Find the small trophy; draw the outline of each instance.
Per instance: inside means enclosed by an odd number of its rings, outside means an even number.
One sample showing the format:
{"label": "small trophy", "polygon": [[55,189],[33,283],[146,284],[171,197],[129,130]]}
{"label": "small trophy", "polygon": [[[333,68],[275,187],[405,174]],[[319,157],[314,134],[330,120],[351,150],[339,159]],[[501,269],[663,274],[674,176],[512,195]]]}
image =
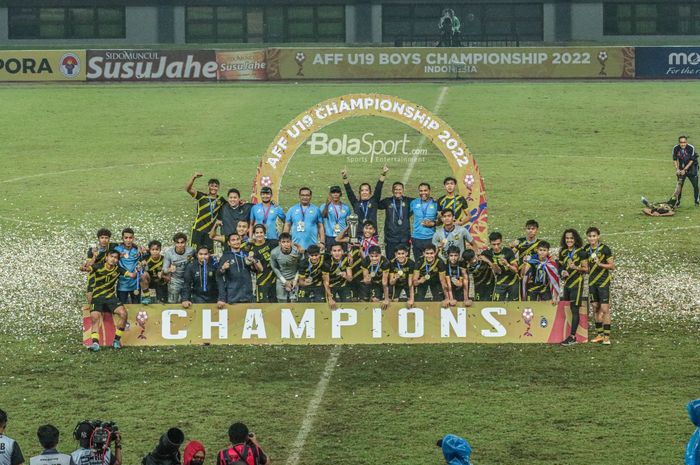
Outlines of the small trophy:
{"label": "small trophy", "polygon": [[350,235],[350,244],[358,244],[357,233],[357,229],[359,221],[358,214],[353,213],[348,215],[346,220],[349,227]]}

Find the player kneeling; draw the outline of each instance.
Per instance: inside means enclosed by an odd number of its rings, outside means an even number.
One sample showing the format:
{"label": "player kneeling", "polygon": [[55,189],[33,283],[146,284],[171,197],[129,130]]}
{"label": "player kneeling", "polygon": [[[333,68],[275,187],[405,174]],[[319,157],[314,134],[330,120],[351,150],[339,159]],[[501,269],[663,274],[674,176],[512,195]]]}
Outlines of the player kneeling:
{"label": "player kneeling", "polygon": [[466,267],[461,261],[461,253],[459,247],[452,246],[447,249],[446,280],[448,290],[447,299],[450,306],[454,306],[462,303],[467,307],[472,305],[472,301],[469,298],[469,277],[467,273]]}
{"label": "player kneeling", "polygon": [[413,276],[415,269],[415,263],[409,257],[409,250],[406,245],[400,244],[394,251],[395,257],[390,263],[389,286],[390,284],[391,298],[393,301],[406,302],[409,308],[413,307],[415,295],[414,294]]}
{"label": "player kneeling", "polygon": [[301,302],[325,302],[325,294],[323,284],[323,269],[325,257],[321,254],[319,246],[314,244],[309,246],[306,251],[307,256],[300,261],[298,283],[299,288],[298,293],[298,300]]}
{"label": "player kneeling", "polygon": [[100,350],[99,339],[99,325],[100,313],[109,313],[116,314],[120,319],[115,323],[116,329],[113,345],[115,349],[121,349],[121,339],[127,323],[128,315],[126,308],[117,297],[117,281],[120,276],[135,278],[136,274],[118,266],[120,252],[111,249],[107,254],[103,263],[93,265],[86,270],[94,275],[94,286],[92,298],[92,308],[90,313],[91,321],[91,333],[92,343],[89,349],[96,352]]}
{"label": "player kneeling", "polygon": [[381,308],[386,309],[390,301],[389,289],[388,285],[389,281],[389,263],[387,259],[381,255],[381,249],[378,245],[374,245],[369,248],[367,257],[364,258],[362,263],[363,281],[364,286],[361,287],[361,299],[366,302],[382,302]]}
{"label": "player kneeling", "polygon": [[[423,301],[441,302],[445,308],[450,303],[444,300],[447,293],[447,287],[445,273],[445,264],[437,256],[436,247],[432,244],[428,244],[423,251],[423,255],[420,259],[419,263],[414,272],[414,286],[417,288],[416,293],[416,301]],[[427,298],[428,289],[430,290],[431,298]]]}
{"label": "player kneeling", "polygon": [[336,243],[331,246],[330,253],[330,258],[326,258],[322,269],[323,281],[327,301],[331,309],[336,309],[336,302],[348,302],[350,299],[350,289],[348,284],[352,279],[352,271],[348,264],[348,260],[344,253],[342,244]]}

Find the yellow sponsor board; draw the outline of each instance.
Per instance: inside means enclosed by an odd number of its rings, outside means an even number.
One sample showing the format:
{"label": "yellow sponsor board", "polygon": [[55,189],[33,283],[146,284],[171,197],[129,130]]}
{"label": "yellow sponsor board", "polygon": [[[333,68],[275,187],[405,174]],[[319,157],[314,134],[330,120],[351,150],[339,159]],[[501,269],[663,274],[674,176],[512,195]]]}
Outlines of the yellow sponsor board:
{"label": "yellow sponsor board", "polygon": [[634,78],[634,47],[589,47],[445,48],[322,48],[268,49],[268,79],[432,79],[457,78],[461,79],[486,78]]}
{"label": "yellow sponsor board", "polygon": [[85,81],[85,50],[48,50],[46,51],[0,51],[0,81]]}
{"label": "yellow sponsor board", "polygon": [[[559,343],[568,335],[570,328],[570,313],[566,302],[556,306],[545,302],[479,302],[470,307],[441,308],[439,303],[421,303],[410,309],[399,303],[393,303],[386,310],[372,303],[351,303],[332,310],[325,304],[236,304],[220,309],[214,304],[195,305],[187,309],[177,305],[128,306],[131,322],[123,338],[124,346],[143,346],[201,344],[284,344],[302,345],[323,344],[381,344],[385,343],[408,344],[431,343]],[[114,335],[114,327],[111,317],[108,313],[100,324],[100,343],[110,345]],[[587,320],[583,311],[578,336],[583,343],[587,338]],[[86,311],[84,315],[84,343],[90,344],[90,318]]]}

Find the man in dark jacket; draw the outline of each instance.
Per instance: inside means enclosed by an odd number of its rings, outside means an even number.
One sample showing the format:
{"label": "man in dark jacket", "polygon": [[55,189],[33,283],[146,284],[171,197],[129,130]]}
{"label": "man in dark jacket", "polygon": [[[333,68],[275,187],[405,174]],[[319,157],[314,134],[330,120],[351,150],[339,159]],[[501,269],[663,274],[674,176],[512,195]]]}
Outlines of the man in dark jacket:
{"label": "man in dark jacket", "polygon": [[214,257],[210,256],[209,249],[205,246],[199,246],[197,253],[197,259],[187,264],[184,276],[184,286],[182,290],[182,304],[184,308],[188,308],[194,303],[212,303],[216,302],[218,295],[216,272],[217,268],[217,263]]}
{"label": "man in dark jacket", "polygon": [[[378,203],[379,204],[384,181],[389,169],[385,164],[376,184],[374,192],[372,192],[371,186],[367,183],[360,184],[359,189],[359,201],[350,184],[347,169],[342,169],[341,174],[348,201],[354,212],[358,217],[358,224],[362,224],[367,220],[372,221],[376,226],[377,222]],[[361,239],[362,235],[361,229],[358,229],[356,238]]]}
{"label": "man in dark jacket", "polygon": [[698,186],[698,156],[693,146],[687,143],[687,136],[679,136],[678,143],[673,149],[672,154],[674,163],[681,188],[681,192],[678,196],[678,205],[680,205],[682,191],[682,187],[687,177],[693,187],[694,193],[694,201],[696,206],[700,205],[700,192]]}
{"label": "man in dark jacket", "polygon": [[263,268],[259,260],[255,258],[254,252],[250,251],[248,255],[242,250],[242,237],[237,233],[233,233],[228,236],[228,248],[223,254],[220,260],[217,274],[218,296],[217,306],[222,309],[226,304],[255,302],[252,285],[252,272],[261,272]]}

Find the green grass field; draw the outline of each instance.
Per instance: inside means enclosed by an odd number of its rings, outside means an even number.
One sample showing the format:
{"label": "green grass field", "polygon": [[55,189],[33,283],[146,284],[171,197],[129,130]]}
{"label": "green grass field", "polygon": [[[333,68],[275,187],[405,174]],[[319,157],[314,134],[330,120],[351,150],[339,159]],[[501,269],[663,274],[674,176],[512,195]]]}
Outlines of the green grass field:
{"label": "green grass field", "polygon": [[[442,463],[434,441],[448,431],[469,438],[476,464],[679,464],[691,430],[684,404],[700,395],[700,331],[699,209],[695,209],[687,186],[682,209],[672,218],[649,218],[640,213],[639,196],[665,200],[673,190],[675,179],[670,153],[678,134],[688,133],[696,145],[700,82],[557,82],[497,83],[205,85],[1,86],[0,229],[5,244],[0,250],[0,406],[11,415],[7,434],[19,440],[27,457],[40,451],[34,433],[38,424],[53,423],[63,431],[62,451],[75,449],[69,434],[78,420],[96,417],[118,421],[125,437],[125,464],[136,465],[168,426],[177,425],[212,451],[225,445],[228,423],[241,418],[255,430],[274,463],[289,463],[295,441],[330,354],[339,356],[299,459],[299,464]],[[98,227],[134,227],[140,243],[155,238],[167,242],[176,230],[187,231],[195,206],[182,188],[195,170],[221,178],[223,190],[235,186],[248,193],[258,160],[279,129],[299,113],[327,97],[360,91],[392,94],[435,110],[440,94],[446,92],[437,113],[460,134],[473,153],[486,183],[490,226],[514,239],[531,216],[540,220],[542,236],[558,244],[563,228],[597,225],[616,254],[618,267],[613,283],[613,346],[472,345],[301,347],[196,347],[132,349],[90,355],[80,345],[80,309],[85,278],[76,270]],[[305,145],[289,164],[281,195],[283,207],[295,203],[297,188],[309,183],[318,203],[346,165],[355,184],[376,179],[382,163],[350,160],[343,156],[314,156]],[[411,147],[419,147],[420,135],[396,122],[370,117],[347,119],[323,130],[331,137],[372,132],[385,139],[409,136]],[[425,143],[426,154],[407,178],[410,195],[424,179],[439,188],[449,166],[435,148]],[[404,179],[407,162],[390,163],[389,181]]]}

